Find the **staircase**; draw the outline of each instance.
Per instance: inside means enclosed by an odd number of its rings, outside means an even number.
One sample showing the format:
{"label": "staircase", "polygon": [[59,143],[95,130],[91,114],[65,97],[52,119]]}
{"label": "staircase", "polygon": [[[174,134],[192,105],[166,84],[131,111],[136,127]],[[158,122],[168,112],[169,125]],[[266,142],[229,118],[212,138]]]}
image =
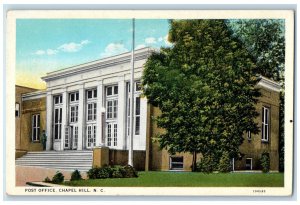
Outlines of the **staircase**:
{"label": "staircase", "polygon": [[81,171],[87,171],[92,168],[93,158],[93,152],[88,150],[79,151],[75,150],[73,151],[49,151],[33,152],[29,152],[25,155],[22,157],[17,159],[16,161],[16,165],[25,166],[30,166],[50,168],[54,169],[70,171],[78,170]]}

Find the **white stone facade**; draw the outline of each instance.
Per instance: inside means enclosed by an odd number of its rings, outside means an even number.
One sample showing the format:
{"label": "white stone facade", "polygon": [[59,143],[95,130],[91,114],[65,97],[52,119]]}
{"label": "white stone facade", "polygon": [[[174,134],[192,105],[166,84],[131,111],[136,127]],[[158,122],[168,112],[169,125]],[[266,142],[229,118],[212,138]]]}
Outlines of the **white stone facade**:
{"label": "white stone facade", "polygon": [[[43,79],[47,85],[46,95],[47,115],[47,124],[46,128],[47,138],[47,150],[55,150],[59,151],[71,149],[76,150],[92,149],[93,147],[106,146],[112,149],[123,150],[128,150],[128,121],[129,89],[131,58],[130,52],[115,56],[48,73]],[[147,99],[140,95],[139,84],[142,74],[143,66],[151,52],[150,48],[145,48],[135,51],[135,99],[135,112],[134,127],[135,133],[133,141],[133,150],[146,150],[146,144],[147,106]]]}

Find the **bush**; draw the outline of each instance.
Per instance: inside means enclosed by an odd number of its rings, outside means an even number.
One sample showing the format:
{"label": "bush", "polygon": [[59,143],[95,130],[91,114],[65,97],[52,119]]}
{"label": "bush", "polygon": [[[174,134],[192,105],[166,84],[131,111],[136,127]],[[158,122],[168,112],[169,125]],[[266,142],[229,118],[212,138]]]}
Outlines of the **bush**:
{"label": "bush", "polygon": [[44,180],[44,182],[50,183],[51,181],[49,177],[47,176]]}
{"label": "bush", "polygon": [[123,175],[125,172],[124,168],[121,166],[115,166],[111,168],[111,177],[114,178],[123,178]]}
{"label": "bush", "polygon": [[82,177],[80,173],[80,171],[76,170],[73,172],[72,171],[71,178],[70,180],[72,181],[79,180],[83,179],[82,178]]}
{"label": "bush", "polygon": [[125,171],[123,175],[124,178],[129,178],[138,177],[138,175],[137,171],[134,169],[135,168],[129,165],[125,165],[127,166],[124,166],[124,171]]}
{"label": "bush", "polygon": [[269,153],[265,152],[264,152],[261,157],[260,161],[262,169],[262,172],[265,173],[269,172],[270,168],[270,160]]}
{"label": "bush", "polygon": [[97,167],[90,169],[87,173],[89,179],[97,179],[99,176],[98,177],[99,173],[99,172],[101,168]]}
{"label": "bush", "polygon": [[114,178],[126,178],[137,177],[138,175],[138,174],[135,169],[131,166],[127,165],[128,166],[118,166],[110,167],[106,166],[101,168],[98,168],[98,167],[90,169],[87,173],[89,179],[95,179]]}
{"label": "bush", "polygon": [[64,176],[61,172],[57,171],[55,175],[54,175],[52,179],[52,183],[57,184],[62,183],[64,180]]}
{"label": "bush", "polygon": [[230,172],[231,170],[231,163],[229,154],[226,150],[225,153],[224,151],[220,159],[218,167],[218,171],[223,172],[223,173]]}
{"label": "bush", "polygon": [[104,178],[109,178],[111,175],[111,168],[107,167],[103,167],[105,168],[100,168],[98,171],[97,178],[101,178],[99,179]]}
{"label": "bush", "polygon": [[207,173],[210,173],[217,170],[218,168],[218,164],[215,162],[214,158],[210,155],[203,155],[203,156],[200,162],[197,162],[197,167],[196,171]]}

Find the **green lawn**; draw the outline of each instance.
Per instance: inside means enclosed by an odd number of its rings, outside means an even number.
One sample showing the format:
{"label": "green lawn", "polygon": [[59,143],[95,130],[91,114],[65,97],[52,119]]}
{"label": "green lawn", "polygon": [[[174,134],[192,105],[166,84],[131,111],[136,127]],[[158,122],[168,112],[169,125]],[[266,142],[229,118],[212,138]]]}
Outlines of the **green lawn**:
{"label": "green lawn", "polygon": [[209,174],[189,172],[163,172],[154,171],[150,172],[139,172],[139,178],[116,178],[87,180],[73,181],[66,182],[63,184],[70,186],[111,187],[284,187],[284,175],[281,173],[269,173],[265,174],[261,173],[229,173],[225,174],[223,173]]}

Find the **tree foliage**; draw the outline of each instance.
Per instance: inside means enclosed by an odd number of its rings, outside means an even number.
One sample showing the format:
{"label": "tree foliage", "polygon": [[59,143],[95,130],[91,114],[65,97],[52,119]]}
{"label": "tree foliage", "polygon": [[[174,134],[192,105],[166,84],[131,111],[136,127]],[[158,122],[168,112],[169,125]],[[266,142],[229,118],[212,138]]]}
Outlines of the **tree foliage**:
{"label": "tree foliage", "polygon": [[227,25],[232,29],[233,35],[239,39],[246,47],[252,57],[258,68],[258,73],[270,78],[281,83],[282,89],[280,95],[280,112],[279,119],[280,123],[279,132],[279,170],[284,172],[284,94],[284,82],[285,60],[285,36],[284,34],[285,30],[284,28],[285,24],[284,20],[276,19],[245,19],[243,20],[231,20],[227,21]]}
{"label": "tree foliage", "polygon": [[264,76],[272,79],[276,81],[282,81],[284,78],[285,46],[284,25],[284,20],[272,19],[247,19],[241,20],[231,20],[227,22],[227,23],[233,31],[234,36],[238,38],[244,44],[251,55],[253,60],[257,66],[259,70],[258,72]]}
{"label": "tree foliage", "polygon": [[[170,22],[169,41],[173,43],[172,48],[161,48],[159,52],[154,52],[147,60],[143,76],[144,93],[151,104],[158,107],[163,113],[156,118],[157,125],[166,131],[158,136],[160,147],[165,148],[171,153],[184,152],[196,153],[209,154],[216,157],[217,162],[226,150],[231,158],[239,156],[239,147],[243,140],[243,133],[249,129],[253,134],[258,132],[257,124],[253,120],[257,115],[254,107],[260,94],[258,90],[254,88],[258,80],[256,73],[256,67],[251,57],[240,41],[234,37],[224,20],[174,20]],[[192,170],[195,170],[196,159]]]}

